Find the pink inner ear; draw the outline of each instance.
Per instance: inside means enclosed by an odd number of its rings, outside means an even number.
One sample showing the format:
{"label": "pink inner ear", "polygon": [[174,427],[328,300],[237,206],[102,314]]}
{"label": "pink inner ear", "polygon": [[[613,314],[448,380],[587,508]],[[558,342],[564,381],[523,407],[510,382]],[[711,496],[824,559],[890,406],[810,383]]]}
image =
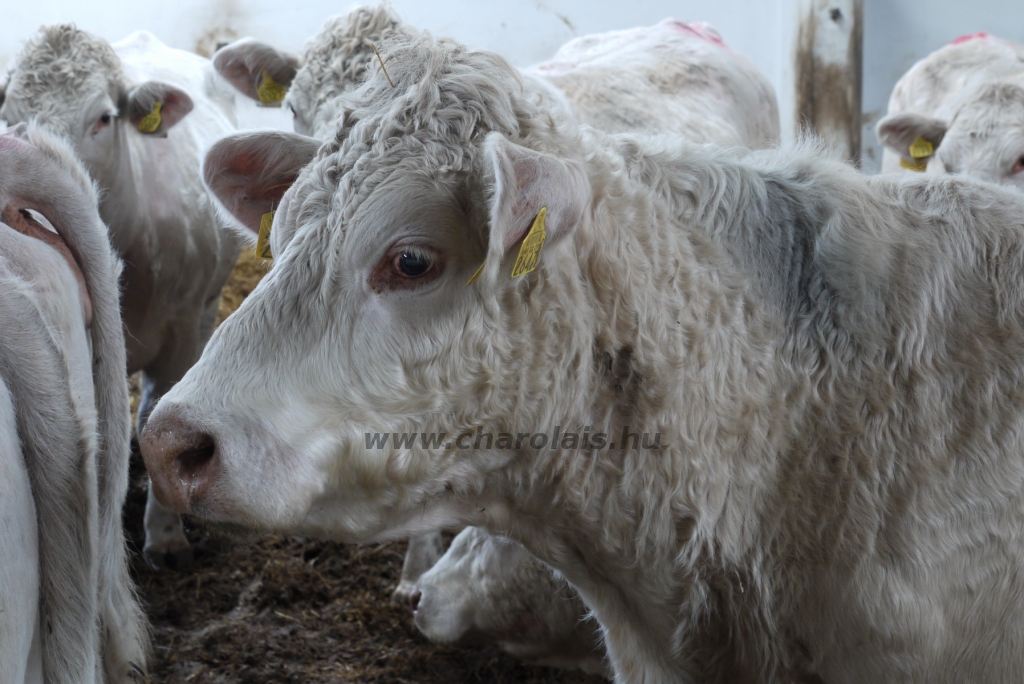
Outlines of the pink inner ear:
{"label": "pink inner ear", "polygon": [[0,220],[17,232],[42,241],[57,251],[68,263],[78,283],[83,316],[86,327],[91,325],[93,316],[91,300],[83,273],[71,250],[61,235],[40,224],[30,216],[26,216],[22,211],[30,209],[43,215],[27,203],[12,201],[3,211],[0,215]]}

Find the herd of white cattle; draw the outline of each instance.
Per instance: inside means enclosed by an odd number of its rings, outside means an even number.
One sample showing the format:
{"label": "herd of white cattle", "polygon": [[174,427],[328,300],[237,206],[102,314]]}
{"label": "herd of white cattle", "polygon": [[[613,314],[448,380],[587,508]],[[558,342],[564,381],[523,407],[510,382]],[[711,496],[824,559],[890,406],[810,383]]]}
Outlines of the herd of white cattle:
{"label": "herd of white cattle", "polygon": [[[363,542],[412,537],[396,599],[413,605],[416,625],[429,639],[448,642],[474,633],[529,661],[602,673],[618,682],[1012,682],[1024,671],[1024,66],[1024,47],[984,34],[964,36],[919,62],[900,80],[876,132],[887,149],[882,176],[866,177],[811,139],[780,150],[776,98],[767,79],[708,25],[675,22],[575,39],[545,63],[518,70],[496,55],[417,31],[384,5],[329,20],[298,57],[252,39],[237,40],[206,60],[139,32],[114,45],[69,25],[45,27],[23,48],[0,92],[0,330],[0,682],[146,682],[148,632],[128,574],[121,511],[127,488],[131,428],[126,375],[143,371],[138,436],[151,481],[144,554],[152,565],[180,567],[192,557],[178,513],[261,530]],[[494,434],[658,433],[657,449],[518,443],[515,449],[452,446],[480,428]],[[213,332],[220,292],[241,249],[257,242],[274,266],[241,307]],[[237,131],[234,101],[239,95],[293,111],[295,131]],[[369,433],[446,434],[438,446],[370,448]],[[439,531],[463,528],[446,552]]]}

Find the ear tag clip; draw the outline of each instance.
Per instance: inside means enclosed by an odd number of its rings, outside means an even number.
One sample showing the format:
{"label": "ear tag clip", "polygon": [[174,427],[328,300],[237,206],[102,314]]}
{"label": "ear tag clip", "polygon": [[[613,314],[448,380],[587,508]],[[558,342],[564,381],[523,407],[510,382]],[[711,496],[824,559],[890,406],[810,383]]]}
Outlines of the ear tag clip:
{"label": "ear tag clip", "polygon": [[273,220],[276,212],[273,210],[262,215],[260,223],[255,251],[256,257],[264,259],[273,259],[269,241]]}
{"label": "ear tag clip", "polygon": [[539,256],[546,240],[545,223],[546,207],[542,207],[538,213],[531,227],[523,241],[510,277],[515,278],[529,273],[535,270],[539,260]]}
{"label": "ear tag clip", "polygon": [[[546,240],[545,221],[546,207],[542,207],[538,213],[522,243],[521,247],[511,273],[510,277],[515,278],[530,273],[536,269],[541,251]],[[467,286],[471,285],[478,279],[486,264],[486,260],[478,268],[467,282]]]}
{"label": "ear tag clip", "polygon": [[917,172],[925,172],[927,169],[927,161],[908,161],[901,157],[900,162],[900,167]]}
{"label": "ear tag clip", "polygon": [[272,106],[279,106],[285,97],[287,91],[287,87],[275,81],[268,70],[262,71],[262,80],[260,85],[257,89],[257,95],[261,104]]}
{"label": "ear tag clip", "polygon": [[162,121],[161,111],[162,105],[162,101],[156,101],[153,106],[152,110],[139,121],[137,128],[140,132],[148,134],[156,132]]}
{"label": "ear tag clip", "polygon": [[922,159],[931,156],[934,152],[934,145],[929,141],[919,136],[914,141],[909,148],[909,152],[912,158],[917,159]]}
{"label": "ear tag clip", "polygon": [[478,268],[467,282],[466,285],[468,286],[473,284],[478,278],[482,272],[486,263],[486,259]]}
{"label": "ear tag clip", "polygon": [[920,136],[918,136],[909,147],[909,153],[912,158],[911,162],[901,156],[900,163],[901,167],[917,172],[922,172],[926,171],[928,163],[927,159],[934,154],[934,144]]}

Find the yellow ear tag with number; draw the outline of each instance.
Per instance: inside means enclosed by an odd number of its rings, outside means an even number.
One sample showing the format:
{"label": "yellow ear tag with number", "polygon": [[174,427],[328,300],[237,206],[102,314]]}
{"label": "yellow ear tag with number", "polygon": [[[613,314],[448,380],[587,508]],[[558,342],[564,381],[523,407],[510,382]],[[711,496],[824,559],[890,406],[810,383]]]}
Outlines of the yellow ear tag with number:
{"label": "yellow ear tag with number", "polygon": [[162,102],[158,101],[153,104],[153,109],[138,122],[137,129],[143,133],[154,133],[159,127],[162,121],[161,111],[162,107]]}
{"label": "yellow ear tag with number", "polygon": [[255,253],[257,257],[264,259],[273,259],[269,242],[269,238],[273,222],[275,211],[271,211],[262,215],[260,223]]}
{"label": "yellow ear tag with number", "polygon": [[[524,239],[511,273],[512,278],[527,274],[535,270],[539,260],[539,255],[546,240],[545,221],[546,207],[542,207],[538,213],[530,229]],[[486,260],[478,268],[467,282],[467,286],[471,285],[478,279],[486,264]]]}
{"label": "yellow ear tag with number", "polygon": [[535,270],[539,260],[539,256],[546,240],[545,223],[546,207],[542,207],[536,217],[522,244],[510,277],[515,278],[529,273]]}
{"label": "yellow ear tag with number", "polygon": [[261,104],[278,105],[284,99],[287,92],[287,87],[275,81],[268,70],[262,71],[262,81],[257,90],[257,96]]}
{"label": "yellow ear tag with number", "polygon": [[914,141],[909,148],[909,152],[912,158],[917,159],[922,159],[931,156],[934,152],[934,145],[929,141],[919,136]]}
{"label": "yellow ear tag with number", "polygon": [[906,169],[917,172],[925,172],[928,166],[927,161],[908,161],[901,157],[900,162],[900,166]]}

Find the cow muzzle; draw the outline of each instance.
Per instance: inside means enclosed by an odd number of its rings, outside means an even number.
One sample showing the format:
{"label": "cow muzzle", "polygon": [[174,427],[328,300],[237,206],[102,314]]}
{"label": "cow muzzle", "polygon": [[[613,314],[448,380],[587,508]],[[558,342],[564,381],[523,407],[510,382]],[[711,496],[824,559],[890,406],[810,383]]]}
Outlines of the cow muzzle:
{"label": "cow muzzle", "polygon": [[212,436],[191,426],[172,411],[157,410],[147,423],[140,437],[140,447],[151,481],[154,494],[161,503],[181,513],[192,513],[195,505],[210,489],[218,468],[218,451],[216,442]]}

